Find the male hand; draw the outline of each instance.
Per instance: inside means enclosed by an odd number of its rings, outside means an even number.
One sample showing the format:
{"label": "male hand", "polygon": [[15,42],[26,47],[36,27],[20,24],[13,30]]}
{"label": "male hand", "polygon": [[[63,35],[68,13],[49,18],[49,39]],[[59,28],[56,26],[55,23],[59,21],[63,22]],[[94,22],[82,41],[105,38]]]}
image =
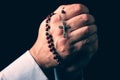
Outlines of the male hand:
{"label": "male hand", "polygon": [[[61,6],[57,9],[55,11],[56,14],[51,17],[50,26],[51,26],[50,33],[53,37],[54,43],[56,50],[61,57],[65,62],[61,68],[60,66],[61,71],[63,69],[65,70],[65,74],[72,73],[70,72],[80,73],[78,72],[77,72],[81,67],[87,64],[92,56],[96,51],[98,47],[98,43],[97,34],[96,35],[97,28],[93,21],[95,21],[92,15],[88,14],[89,12],[88,8],[81,4],[71,4],[67,5],[63,5]],[[41,23],[37,40],[34,45],[30,50],[31,55],[34,57],[37,62],[41,67],[48,68],[52,67],[57,66],[57,62],[54,58],[54,56],[50,51],[48,47],[48,43],[46,39],[45,31],[45,27],[46,23],[45,20]],[[67,32],[67,38],[64,38],[63,35],[63,30],[58,28],[60,27],[58,26],[62,26],[62,16],[61,11],[64,7],[65,15],[65,20],[66,24],[70,26],[71,27]]]}
{"label": "male hand", "polygon": [[[98,48],[98,40],[96,32],[97,32],[97,28],[95,24],[94,25],[95,20],[93,16],[89,14],[89,11],[87,7],[81,4],[73,4],[69,5],[63,5],[58,8],[55,12],[58,13],[60,13],[60,10],[64,7],[66,12],[66,16],[65,17],[67,25],[71,26],[71,28],[72,29],[68,30],[68,36],[67,40],[63,38],[60,38],[58,39],[64,42],[57,42],[61,45],[59,49],[63,48],[62,49],[60,54],[63,54],[60,56],[66,57],[65,60],[65,62],[63,66],[58,67],[58,72],[60,80],[76,80],[80,79],[80,78],[83,73],[82,74],[82,69],[87,65],[93,55],[94,54],[95,54]],[[59,14],[60,16],[62,15],[60,14]]]}

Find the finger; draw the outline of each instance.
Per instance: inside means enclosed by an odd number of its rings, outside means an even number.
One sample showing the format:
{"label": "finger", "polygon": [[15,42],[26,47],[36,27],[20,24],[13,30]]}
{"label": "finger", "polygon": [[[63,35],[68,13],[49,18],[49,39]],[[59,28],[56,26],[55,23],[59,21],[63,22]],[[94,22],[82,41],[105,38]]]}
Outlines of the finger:
{"label": "finger", "polygon": [[95,20],[93,16],[89,14],[83,14],[76,16],[72,18],[65,22],[70,26],[71,26],[71,29],[68,31],[70,32],[75,30],[81,27],[91,24],[93,24]]}
{"label": "finger", "polygon": [[[95,54],[98,48],[98,41],[97,36],[95,33],[92,37],[91,35],[91,41],[89,37],[89,42],[88,41],[86,43],[86,40],[81,41],[73,46],[77,47],[75,48],[79,48],[79,51],[77,53],[73,54],[75,56],[70,58],[72,58],[70,62],[72,63],[67,62],[69,63],[66,64],[70,66],[66,66],[70,68],[68,68],[68,71],[75,71],[76,68],[76,70],[80,69],[80,67],[86,66],[90,60],[93,55],[94,54]],[[83,45],[81,49],[81,46],[82,42],[84,44],[84,48]],[[89,43],[89,45],[87,44]]]}
{"label": "finger", "polygon": [[[66,24],[72,28],[70,30],[68,30],[70,32],[75,30],[83,26],[94,23],[95,20],[94,20],[93,16],[89,14],[83,14],[73,17],[72,19],[69,19],[68,21],[66,21]],[[59,16],[57,14],[56,15],[52,16],[52,19],[50,23],[52,27],[51,28],[52,28],[52,30],[54,29],[54,31],[51,31],[51,34],[52,32],[56,32],[56,34],[61,35],[63,33],[63,30],[62,29],[59,29],[59,27],[60,25],[63,25],[62,22],[59,20]],[[59,25],[59,26],[58,25]]]}
{"label": "finger", "polygon": [[[79,55],[82,56],[83,54],[86,54],[86,53],[95,53],[97,51],[97,48],[98,48],[98,38],[97,38],[97,34],[94,34],[94,35],[88,37],[87,39],[84,39],[84,40],[80,41],[73,44],[73,48],[75,49],[71,52],[75,54],[72,54],[67,58],[67,62],[69,62],[69,60],[73,60],[74,61],[74,59],[76,56],[79,56]],[[80,54],[78,54],[79,52]],[[82,54],[82,53],[84,53]]]}
{"label": "finger", "polygon": [[[95,34],[88,37],[89,37],[81,41],[77,42],[74,44],[74,47],[75,47],[76,51],[79,51],[79,50],[84,49],[85,50],[86,49],[86,52],[89,52],[90,53],[90,52],[93,52],[94,50],[96,51],[97,48],[98,48],[98,45],[94,43],[96,43],[96,41],[98,41],[97,34]],[[93,46],[90,45],[94,45],[95,46],[95,48]],[[96,49],[95,49],[96,48]]]}
{"label": "finger", "polygon": [[88,26],[85,26],[74,31],[68,34],[68,36],[70,39],[68,40],[72,43],[70,44],[73,44],[78,41],[82,40],[93,34],[97,32],[97,28],[96,25],[92,25]]}
{"label": "finger", "polygon": [[53,12],[56,13],[60,15],[61,18],[62,13],[61,15],[61,11],[64,7],[64,11],[67,12],[65,14],[65,18],[64,19],[66,20],[71,18],[82,13],[88,13],[89,11],[87,7],[81,4],[71,4],[67,5],[62,5],[59,7],[58,8],[58,9]]}

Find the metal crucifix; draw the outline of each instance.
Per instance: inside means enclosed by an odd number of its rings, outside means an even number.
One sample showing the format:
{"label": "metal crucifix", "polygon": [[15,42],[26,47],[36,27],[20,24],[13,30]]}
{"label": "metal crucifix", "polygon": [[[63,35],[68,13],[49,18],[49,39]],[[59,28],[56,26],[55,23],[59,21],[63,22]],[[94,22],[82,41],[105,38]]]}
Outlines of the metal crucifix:
{"label": "metal crucifix", "polygon": [[71,28],[70,26],[66,25],[65,21],[62,21],[63,25],[64,26],[59,26],[60,29],[63,29],[63,37],[66,38],[67,38],[67,30]]}

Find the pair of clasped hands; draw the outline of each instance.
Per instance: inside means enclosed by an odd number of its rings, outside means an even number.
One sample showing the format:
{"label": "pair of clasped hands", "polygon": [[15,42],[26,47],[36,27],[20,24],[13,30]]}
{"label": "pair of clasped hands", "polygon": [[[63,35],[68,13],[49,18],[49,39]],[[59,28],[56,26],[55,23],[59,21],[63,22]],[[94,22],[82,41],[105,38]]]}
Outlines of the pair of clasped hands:
{"label": "pair of clasped hands", "polygon": [[[62,70],[64,74],[72,75],[71,74],[75,77],[76,77],[80,74],[79,73],[80,68],[86,66],[86,65],[90,60],[93,55],[97,50],[98,46],[98,41],[96,31],[97,33],[97,28],[94,22],[96,22],[95,21],[94,17],[90,14],[89,15],[89,11],[87,7],[81,4],[70,4],[66,5],[62,5],[55,10],[54,13],[57,13],[51,17],[50,26],[51,26],[50,33],[53,37],[54,42],[54,46],[56,49],[56,50],[60,56],[65,62],[62,67],[60,67],[62,73]],[[52,52],[50,52],[46,38],[45,32],[45,25],[46,23],[44,19],[40,26],[37,40],[36,41],[32,48],[31,47],[30,52],[33,57],[39,65],[39,66],[45,68],[43,69],[48,69],[52,67],[54,67],[58,65],[56,59],[55,61],[54,56]],[[62,16],[61,11],[63,8],[64,6],[64,11],[66,12],[64,16],[64,19],[67,25],[69,25],[71,28],[67,30],[67,38],[64,38],[63,35],[63,30],[58,27],[62,25]],[[71,77],[73,76],[68,76]]]}

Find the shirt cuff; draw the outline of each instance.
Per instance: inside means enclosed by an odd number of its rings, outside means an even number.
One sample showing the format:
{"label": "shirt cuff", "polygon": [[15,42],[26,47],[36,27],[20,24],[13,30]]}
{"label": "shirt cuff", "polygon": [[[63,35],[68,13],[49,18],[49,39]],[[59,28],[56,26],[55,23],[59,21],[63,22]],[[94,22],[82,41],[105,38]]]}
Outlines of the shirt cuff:
{"label": "shirt cuff", "polygon": [[48,80],[46,76],[40,68],[33,58],[30,54],[29,51],[26,51],[23,55],[16,60],[3,70],[2,70],[0,74],[2,79],[5,80]]}

